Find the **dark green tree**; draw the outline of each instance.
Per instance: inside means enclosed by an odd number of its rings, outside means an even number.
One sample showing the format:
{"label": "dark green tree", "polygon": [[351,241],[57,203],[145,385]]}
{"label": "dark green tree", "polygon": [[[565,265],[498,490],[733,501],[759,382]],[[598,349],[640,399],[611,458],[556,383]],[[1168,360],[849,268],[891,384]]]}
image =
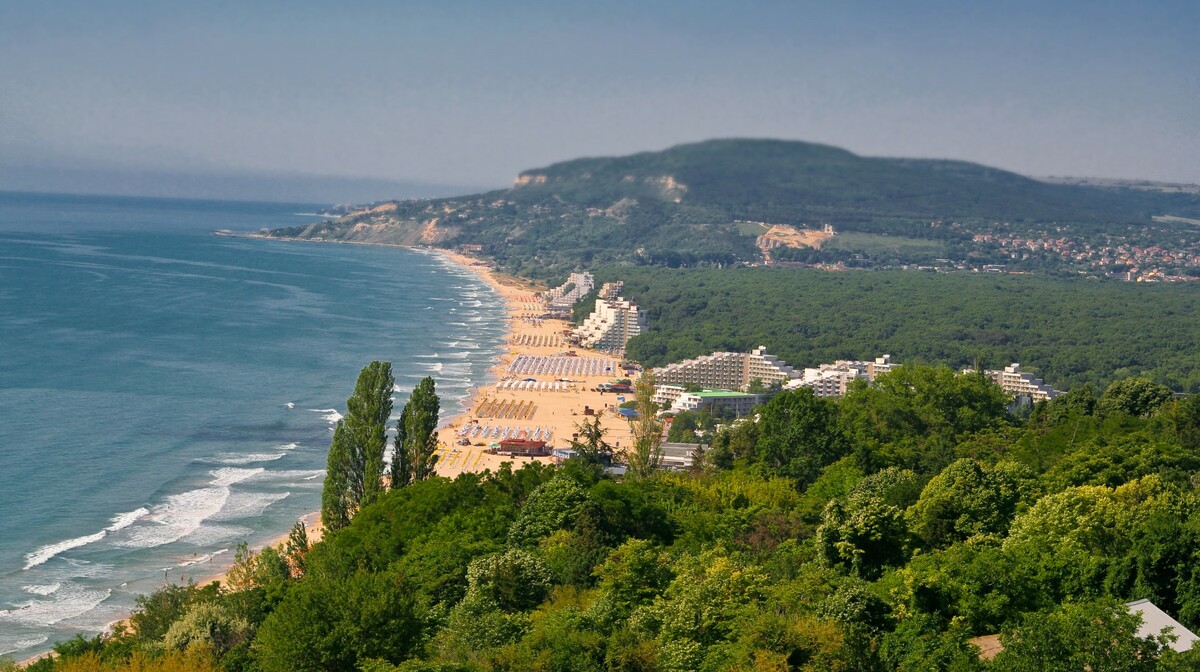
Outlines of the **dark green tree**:
{"label": "dark green tree", "polygon": [[391,465],[391,488],[400,488],[428,478],[433,474],[437,459],[437,440],[436,431],[441,402],[436,394],[436,386],[432,377],[426,377],[418,383],[404,407],[398,420]]}
{"label": "dark green tree", "polygon": [[785,476],[794,479],[801,485],[806,485],[816,478],[822,468],[844,456],[848,450],[848,445],[838,425],[835,405],[829,400],[815,397],[810,389],[801,389],[780,394],[760,408],[759,435],[749,459],[765,474]]}
{"label": "dark green tree", "polygon": [[1099,400],[1099,408],[1104,414],[1123,413],[1137,417],[1149,417],[1162,405],[1172,399],[1172,394],[1169,388],[1144,378],[1128,378],[1111,383]]}
{"label": "dark green tree", "polygon": [[384,457],[386,422],[391,413],[394,382],[390,363],[373,361],[360,372],[353,395],[348,399],[346,416],[338,421],[329,453],[328,463],[322,497],[322,519],[327,529],[336,530],[343,528],[360,508],[376,501],[383,485]]}

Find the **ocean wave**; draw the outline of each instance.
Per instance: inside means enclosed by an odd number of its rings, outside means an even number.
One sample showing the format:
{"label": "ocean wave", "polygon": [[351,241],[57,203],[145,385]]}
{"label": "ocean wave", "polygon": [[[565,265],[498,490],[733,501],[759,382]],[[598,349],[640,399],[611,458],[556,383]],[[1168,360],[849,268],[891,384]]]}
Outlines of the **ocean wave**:
{"label": "ocean wave", "polygon": [[133,511],[119,514],[113,517],[109,526],[98,532],[43,546],[26,555],[25,570],[41,565],[63,552],[88,545],[104,539],[108,533],[119,531],[131,525],[150,511],[143,507]]}
{"label": "ocean wave", "polygon": [[414,355],[414,358],[429,359],[435,359],[440,356],[436,353],[428,354]]}
{"label": "ocean wave", "polygon": [[57,582],[50,584],[36,584],[23,586],[22,588],[25,592],[41,596],[47,596],[55,592],[61,588],[62,584]]}
{"label": "ocean wave", "polygon": [[210,519],[216,521],[224,521],[237,520],[259,516],[271,505],[289,496],[290,492],[259,493],[255,492],[234,493],[219,513]]}
{"label": "ocean wave", "polygon": [[321,413],[323,418],[332,424],[343,418],[342,414],[336,409],[308,409],[310,412]]}
{"label": "ocean wave", "polygon": [[215,478],[209,485],[220,487],[227,487],[254,477],[265,472],[265,468],[261,467],[253,468],[246,468],[226,467],[215,470],[209,473]]}
{"label": "ocean wave", "polygon": [[436,362],[432,363],[420,363],[421,366],[425,368],[425,370],[433,372],[439,372],[443,370],[444,363],[440,362]]}
{"label": "ocean wave", "polygon": [[25,650],[48,641],[48,635],[35,638],[17,640],[11,643],[12,648],[0,649],[0,656],[4,656],[13,653]]}
{"label": "ocean wave", "polygon": [[17,605],[9,610],[0,610],[0,622],[8,621],[30,625],[47,626],[53,625],[61,621],[79,616],[96,608],[110,596],[112,591],[108,589],[100,590],[88,589],[76,584],[67,584],[53,594],[52,599],[44,600],[33,600]]}
{"label": "ocean wave", "polygon": [[277,446],[277,450],[288,451],[293,450],[299,448],[299,444],[295,442],[291,442]]}
{"label": "ocean wave", "polygon": [[96,533],[67,540],[43,546],[25,556],[26,561],[23,569],[28,570],[46,562],[60,553],[87,545],[103,539],[107,533],[103,530]]}
{"label": "ocean wave", "polygon": [[229,465],[241,465],[278,460],[286,456],[286,452],[280,452],[276,453],[251,453],[247,454],[229,453],[224,453],[212,458],[207,458],[202,461],[212,462]]}
{"label": "ocean wave", "polygon": [[169,496],[163,504],[153,506],[145,519],[149,524],[131,527],[126,538],[117,541],[115,545],[126,548],[152,548],[175,542],[198,531],[206,521],[219,513],[231,497],[231,486],[259,475],[265,471],[263,467],[251,468],[224,467],[210,472],[214,479],[205,487]]}

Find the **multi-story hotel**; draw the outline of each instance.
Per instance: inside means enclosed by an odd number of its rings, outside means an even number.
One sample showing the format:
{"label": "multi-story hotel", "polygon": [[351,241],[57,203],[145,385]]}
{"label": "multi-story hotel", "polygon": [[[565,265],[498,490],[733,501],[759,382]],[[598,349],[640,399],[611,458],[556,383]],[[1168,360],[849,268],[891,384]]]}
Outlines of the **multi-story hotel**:
{"label": "multi-story hotel", "polygon": [[[1051,399],[1063,393],[1044,384],[1041,378],[1035,378],[1033,374],[1020,371],[1020,363],[1013,363],[1002,370],[984,370],[984,374],[996,382],[1002,389],[1019,397],[1022,396],[1029,397],[1033,402]],[[975,369],[965,368],[963,373],[973,373]]]}
{"label": "multi-story hotel", "polygon": [[635,304],[619,297],[614,299],[597,299],[594,311],[572,334],[581,346],[622,355],[628,340],[646,330],[646,319]]}
{"label": "multi-story hotel", "polygon": [[789,381],[785,386],[790,389],[810,388],[816,397],[839,397],[845,395],[850,382],[858,378],[864,378],[872,382],[878,375],[891,371],[896,366],[891,360],[891,356],[886,354],[872,361],[852,360],[839,360],[831,364],[824,364],[817,368],[806,368],[800,378]]}
{"label": "multi-story hotel", "polygon": [[540,296],[550,310],[568,311],[581,299],[595,288],[594,277],[589,273],[572,273],[563,285],[546,291]]}
{"label": "multi-story hotel", "polygon": [[676,412],[695,411],[706,408],[715,413],[727,412],[736,417],[743,417],[750,414],[753,409],[765,401],[766,397],[762,395],[726,390],[705,390],[698,392],[687,392],[683,387],[676,385],[656,385],[652,400],[659,406]]}
{"label": "multi-story hotel", "polygon": [[693,385],[712,389],[747,390],[753,380],[757,380],[766,386],[776,382],[784,383],[802,375],[777,357],[767,354],[763,345],[749,353],[717,352],[705,356],[668,365],[653,370],[656,383],[666,385]]}

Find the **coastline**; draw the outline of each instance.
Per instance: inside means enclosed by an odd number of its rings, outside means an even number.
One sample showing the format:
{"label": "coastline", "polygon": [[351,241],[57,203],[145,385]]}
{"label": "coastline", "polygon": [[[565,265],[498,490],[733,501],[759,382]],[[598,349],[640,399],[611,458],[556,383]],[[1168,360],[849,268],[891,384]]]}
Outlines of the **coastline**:
{"label": "coastline", "polygon": [[[504,321],[503,352],[497,354],[485,380],[470,389],[462,403],[462,409],[439,426],[438,476],[453,478],[461,474],[496,470],[509,463],[514,469],[534,460],[550,465],[554,458],[505,456],[488,453],[488,444],[496,441],[475,439],[469,446],[458,445],[461,440],[458,433],[470,425],[499,426],[512,430],[535,427],[552,432],[551,448],[568,446],[575,427],[593,411],[616,405],[616,397],[595,391],[595,385],[623,374],[618,369],[619,358],[611,355],[581,351],[563,360],[565,353],[574,350],[562,340],[562,332],[570,327],[568,320],[541,318],[542,307],[534,298],[538,290],[532,283],[497,272],[484,261],[450,250],[381,243],[341,242],[345,244],[401,248],[436,255],[472,273],[495,292],[505,310]],[[563,389],[553,391],[530,389],[499,389],[503,382],[529,378],[524,374],[509,373],[514,361],[521,356],[555,358],[572,363],[579,361],[614,362],[611,369],[560,376],[554,382],[539,374],[539,382],[562,384]],[[615,413],[607,413],[601,417],[609,442],[626,446],[631,437],[628,424]],[[199,587],[225,581],[232,566],[232,556],[221,567],[189,577]],[[529,412],[522,418],[495,418],[481,411],[502,401],[512,407],[524,403]],[[310,543],[316,544],[322,536],[318,510],[299,517],[307,526]],[[290,528],[250,548],[256,551],[285,542],[290,533]],[[291,242],[327,243],[341,241],[314,241],[247,234],[242,237]],[[54,653],[50,651],[18,662],[22,668]],[[119,623],[129,623],[128,615],[110,624],[109,632]]]}

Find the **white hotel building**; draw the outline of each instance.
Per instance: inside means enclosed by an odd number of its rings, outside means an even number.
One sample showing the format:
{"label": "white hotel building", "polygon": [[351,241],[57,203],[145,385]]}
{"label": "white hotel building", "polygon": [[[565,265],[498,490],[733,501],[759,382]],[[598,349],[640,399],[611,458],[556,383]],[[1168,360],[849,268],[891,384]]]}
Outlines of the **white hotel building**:
{"label": "white hotel building", "polygon": [[777,357],[766,353],[765,346],[760,346],[749,353],[719,352],[654,369],[655,382],[660,385],[692,385],[710,389],[747,391],[752,381],[757,380],[766,386],[776,382],[784,383],[802,375]]}

